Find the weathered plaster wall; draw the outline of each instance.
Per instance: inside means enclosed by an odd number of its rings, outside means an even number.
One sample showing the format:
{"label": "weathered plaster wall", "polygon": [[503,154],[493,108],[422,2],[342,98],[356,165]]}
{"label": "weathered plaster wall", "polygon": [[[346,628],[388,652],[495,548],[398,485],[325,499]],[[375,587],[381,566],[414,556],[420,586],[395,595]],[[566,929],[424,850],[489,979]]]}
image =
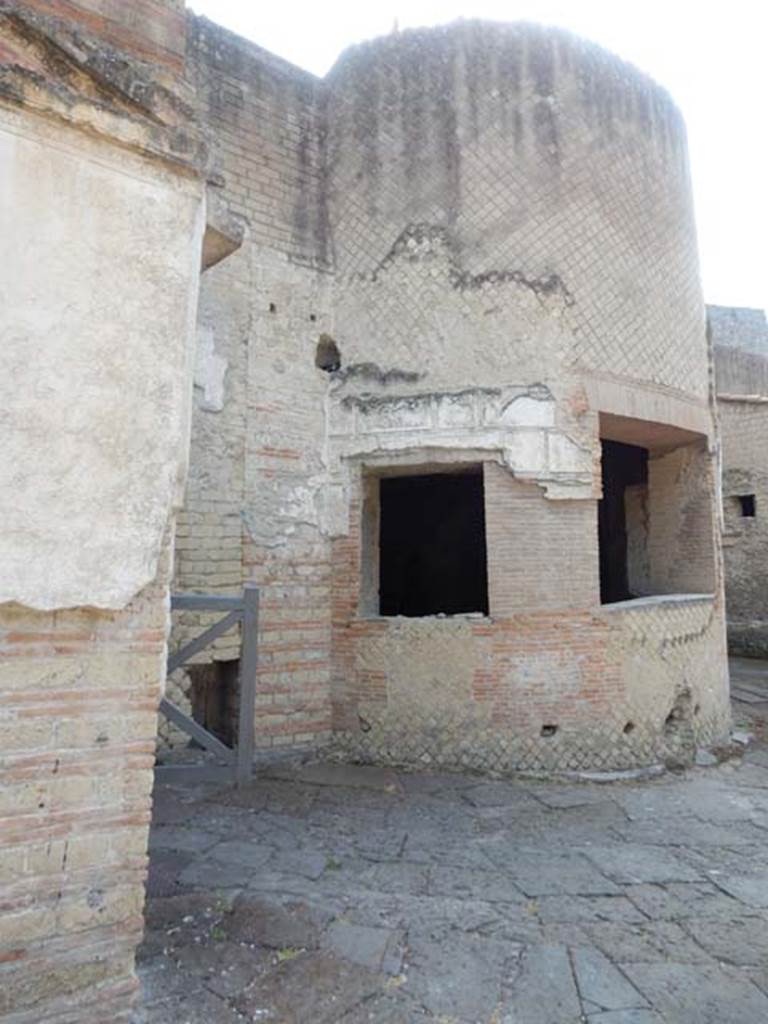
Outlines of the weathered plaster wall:
{"label": "weathered plaster wall", "polygon": [[0,110],[0,199],[3,321],[0,327],[0,403],[5,455],[0,468],[0,599],[42,609],[83,606],[119,609],[154,578],[170,508],[180,504],[189,436],[189,384],[203,210],[199,184],[65,128],[8,108]]}
{"label": "weathered plaster wall", "polygon": [[[768,422],[768,324],[764,312],[760,310],[708,307],[709,328],[715,355],[715,370],[722,449],[722,488],[724,521],[723,546],[729,646],[734,653],[763,657],[768,655],[768,589],[765,584],[768,571]],[[739,496],[754,495],[755,517],[744,516]]]}
{"label": "weathered plaster wall", "polygon": [[[174,509],[180,501],[187,456],[192,382],[193,332],[205,204],[195,137],[165,65],[160,77],[91,34],[80,14],[96,4],[0,4],[0,255],[2,259],[0,365],[3,439],[0,559],[0,909],[0,1016],[11,1024],[127,1022],[136,985],[132,962],[141,931],[157,708],[164,682]],[[151,35],[152,23],[134,22],[134,37]],[[117,14],[117,4],[100,4],[101,14]]]}

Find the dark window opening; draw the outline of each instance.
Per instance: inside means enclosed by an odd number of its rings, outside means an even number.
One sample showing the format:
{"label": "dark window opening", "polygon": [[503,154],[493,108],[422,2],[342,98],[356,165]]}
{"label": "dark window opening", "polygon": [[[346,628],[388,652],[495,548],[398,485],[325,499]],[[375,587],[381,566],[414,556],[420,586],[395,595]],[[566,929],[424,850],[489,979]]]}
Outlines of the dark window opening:
{"label": "dark window opening", "polygon": [[228,745],[233,745],[237,732],[239,701],[239,660],[228,660],[211,663],[187,666],[186,670],[191,680],[191,688],[190,697],[193,719]]}
{"label": "dark window opening", "polygon": [[380,479],[379,582],[379,611],[382,616],[421,616],[475,612],[488,614],[488,599],[483,479],[481,469],[468,472],[385,478]]}
{"label": "dark window opening", "polygon": [[756,513],[755,494],[737,495],[741,516],[750,518],[755,517]]}
{"label": "dark window opening", "polygon": [[599,558],[601,603],[610,603],[627,600],[634,596],[630,589],[629,568],[629,545],[626,503],[625,499],[627,488],[638,486],[647,487],[648,473],[648,449],[638,446],[604,440],[602,444],[602,478],[603,496],[598,509]]}

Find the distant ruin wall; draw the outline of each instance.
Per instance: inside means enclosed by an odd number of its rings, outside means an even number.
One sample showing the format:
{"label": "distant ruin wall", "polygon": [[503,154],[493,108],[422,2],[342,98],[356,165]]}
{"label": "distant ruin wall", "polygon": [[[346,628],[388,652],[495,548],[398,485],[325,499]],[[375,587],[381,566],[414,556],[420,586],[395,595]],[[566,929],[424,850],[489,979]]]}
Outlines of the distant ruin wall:
{"label": "distant ruin wall", "polygon": [[714,346],[715,371],[722,450],[723,547],[729,648],[733,653],[759,657],[768,657],[768,469],[768,324],[762,310],[709,306],[708,313],[710,335]]}

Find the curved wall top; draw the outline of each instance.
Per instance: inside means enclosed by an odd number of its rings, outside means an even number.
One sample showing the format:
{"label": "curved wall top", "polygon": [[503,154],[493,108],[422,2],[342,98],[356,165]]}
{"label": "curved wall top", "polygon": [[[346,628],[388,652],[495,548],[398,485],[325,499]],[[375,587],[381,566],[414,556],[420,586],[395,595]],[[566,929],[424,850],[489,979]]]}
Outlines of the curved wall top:
{"label": "curved wall top", "polygon": [[[358,46],[344,53],[327,78],[329,210],[339,288],[337,324],[343,350],[355,359],[386,362],[385,351],[403,367],[422,364],[444,378],[451,363],[456,380],[482,383],[503,373],[513,378],[516,363],[545,378],[564,373],[605,376],[670,389],[704,402],[709,394],[705,336],[684,122],[667,94],[640,72],[592,44],[564,32],[529,25],[464,22],[443,28],[403,32]],[[489,298],[481,310],[477,296]]]}

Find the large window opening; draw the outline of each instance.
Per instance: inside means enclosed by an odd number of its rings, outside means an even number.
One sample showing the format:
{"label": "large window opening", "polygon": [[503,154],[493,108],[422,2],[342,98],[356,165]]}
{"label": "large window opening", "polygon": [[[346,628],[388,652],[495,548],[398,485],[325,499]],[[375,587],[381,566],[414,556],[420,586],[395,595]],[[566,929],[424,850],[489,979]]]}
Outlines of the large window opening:
{"label": "large window opening", "polygon": [[643,566],[646,544],[645,531],[647,516],[648,467],[648,449],[635,445],[606,440],[602,441],[602,480],[603,496],[599,504],[598,515],[601,603],[610,603],[627,600],[638,595],[638,583],[645,574]]}
{"label": "large window opening", "polygon": [[599,557],[601,602],[608,605],[637,598],[660,597],[668,595],[712,595],[716,585],[716,560],[714,506],[714,466],[705,436],[671,426],[627,417],[600,414],[603,496],[598,509]]}
{"label": "large window opening", "polygon": [[379,482],[379,613],[383,616],[421,616],[478,612],[488,615],[488,597],[483,479],[481,466],[462,471],[380,478]]}

